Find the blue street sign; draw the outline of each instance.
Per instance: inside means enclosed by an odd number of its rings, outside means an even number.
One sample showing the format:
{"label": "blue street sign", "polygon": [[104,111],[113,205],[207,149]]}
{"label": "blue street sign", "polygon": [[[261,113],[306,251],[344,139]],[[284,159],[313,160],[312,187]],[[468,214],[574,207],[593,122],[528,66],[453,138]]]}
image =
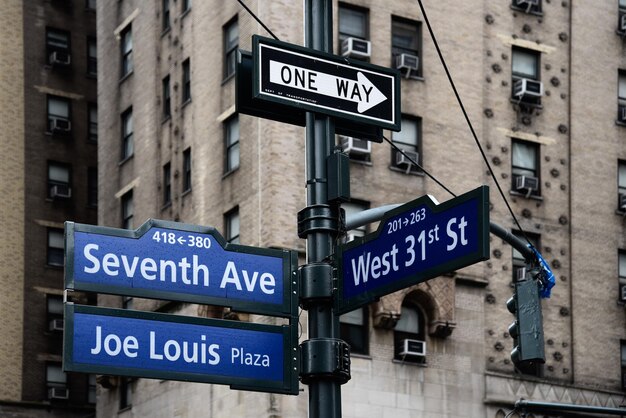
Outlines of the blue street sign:
{"label": "blue street sign", "polygon": [[236,389],[292,394],[298,394],[297,323],[290,326],[280,326],[172,315],[155,313],[76,305],[69,303],[65,305],[64,370],[68,371],[212,383],[227,384]]}
{"label": "blue street sign", "polygon": [[241,311],[280,316],[297,316],[297,288],[294,281],[297,264],[297,254],[288,250],[266,249],[226,243],[222,236],[214,228],[190,225],[166,221],[149,220],[136,230],[118,229],[66,222],[66,269],[65,274],[66,288],[70,289],[225,306]]}
{"label": "blue street sign", "polygon": [[337,255],[338,269],[338,295],[335,299],[338,313],[344,313],[362,306],[390,293],[489,258],[488,186],[483,186],[437,206],[427,195],[385,213],[377,231],[338,247]]}

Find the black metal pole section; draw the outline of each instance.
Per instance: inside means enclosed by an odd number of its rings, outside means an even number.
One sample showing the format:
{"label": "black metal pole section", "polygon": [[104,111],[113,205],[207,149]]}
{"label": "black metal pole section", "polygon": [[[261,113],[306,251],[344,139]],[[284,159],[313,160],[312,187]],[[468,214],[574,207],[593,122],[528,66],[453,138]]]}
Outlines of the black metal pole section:
{"label": "black metal pole section", "polygon": [[[349,356],[347,345],[339,339],[339,321],[333,310],[333,270],[328,258],[334,251],[333,245],[339,232],[339,208],[337,202],[328,202],[328,159],[334,149],[334,123],[330,117],[307,112],[306,119],[306,175],[307,207],[298,214],[298,228],[299,236],[307,239],[307,264],[300,268],[301,306],[308,311],[308,340],[301,343],[301,381],[309,386],[309,418],[341,418],[341,394],[340,385],[349,379]],[[305,0],[305,47],[332,53],[332,0]]]}
{"label": "black metal pole section", "polygon": [[514,235],[509,231],[494,222],[490,222],[490,232],[495,235],[499,237],[516,249],[517,251],[521,253],[525,260],[533,260],[535,256],[532,250],[528,247],[524,241]]}
{"label": "black metal pole section", "polygon": [[519,411],[528,412],[535,412],[548,413],[564,411],[570,412],[585,413],[608,415],[617,415],[626,416],[626,408],[616,408],[581,405],[558,403],[539,402],[523,400],[518,400],[515,404],[515,409]]}

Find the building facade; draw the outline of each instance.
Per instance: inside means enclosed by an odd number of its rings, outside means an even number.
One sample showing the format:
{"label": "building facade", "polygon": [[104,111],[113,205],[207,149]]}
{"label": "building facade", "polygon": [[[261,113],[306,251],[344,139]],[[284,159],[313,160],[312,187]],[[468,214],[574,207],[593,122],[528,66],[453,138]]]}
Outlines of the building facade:
{"label": "building facade", "polygon": [[[509,356],[513,343],[506,329],[514,319],[505,307],[524,260],[503,241],[492,236],[490,260],[400,291],[341,318],[342,335],[352,346],[352,379],[342,387],[343,417],[504,417],[518,399],[614,407],[624,403],[626,360],[626,246],[623,220],[626,206],[626,148],[622,143],[626,121],[626,62],[623,57],[626,4],[620,0],[601,2],[526,0],[443,2],[424,0],[424,6],[463,103],[493,171],[525,233],[552,265],[557,283],[551,298],[543,301],[546,361],[542,374],[531,376],[516,374]],[[305,206],[304,129],[236,113],[234,73],[238,49],[250,51],[252,34],[268,35],[237,2],[128,0],[98,5],[97,32],[99,59],[99,225],[137,229],[148,217],[215,226],[229,242],[299,250],[304,263],[305,243],[297,237],[296,213]],[[402,71],[402,132],[384,134],[457,195],[486,183],[491,189],[490,219],[520,235],[474,141],[448,81],[417,2],[406,0],[386,1],[354,0],[333,3],[335,52]],[[298,397],[232,391],[222,386],[104,376],[98,389],[98,416],[238,416],[299,417],[307,415],[306,385]],[[387,144],[371,144],[339,136],[336,141],[349,153],[352,201],[343,206],[347,213],[409,200],[429,193],[442,202],[451,197],[418,167]],[[303,44],[303,8],[301,2],[248,1],[250,7],[282,41]],[[212,307],[100,296],[99,304],[193,315],[269,321]],[[403,345],[406,339],[424,342],[425,352],[406,355]],[[376,230],[373,225],[348,232],[349,239]],[[354,46],[368,40],[371,54]],[[307,334],[303,312],[301,341]]]}
{"label": "building facade", "polygon": [[[62,373],[63,300],[63,227],[66,220],[88,223],[97,222],[97,74],[95,1],[60,2],[10,1],[1,15],[3,39],[1,50],[2,86],[0,97],[3,131],[1,138],[5,148],[0,163],[2,173],[0,182],[4,196],[1,203],[2,225],[6,232],[0,253],[0,275],[4,289],[0,304],[2,312],[0,367],[4,376],[0,385],[0,415],[22,417],[57,416],[69,417],[93,414],[95,405],[95,376]],[[90,299],[83,295],[77,299],[89,304]]]}

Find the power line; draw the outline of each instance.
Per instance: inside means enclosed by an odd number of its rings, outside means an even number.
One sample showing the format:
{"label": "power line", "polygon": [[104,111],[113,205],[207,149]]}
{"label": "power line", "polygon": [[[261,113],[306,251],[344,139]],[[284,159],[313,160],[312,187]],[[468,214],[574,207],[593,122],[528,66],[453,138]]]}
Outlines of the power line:
{"label": "power line", "polygon": [[383,139],[390,144],[392,148],[399,152],[403,155],[413,164],[421,170],[422,170],[425,175],[430,178],[434,181],[440,186],[454,197],[458,196],[449,189],[442,183],[427,171],[411,157],[405,153],[402,149],[395,145],[394,143],[384,136],[383,135]]}
{"label": "power line", "polygon": [[512,209],[499,183],[482,147],[464,106],[461,98],[457,90],[441,51],[421,0],[417,0],[419,6],[439,57],[446,74],[462,112],[468,125],[475,142],[488,168],[490,174],[496,185],[498,190],[506,205],[517,227],[523,235],[527,242],[531,244],[529,239],[526,235]]}
{"label": "power line", "polygon": [[279,38],[261,21],[245,4],[242,0],[237,0],[252,17],[270,34],[275,40],[279,40]]}

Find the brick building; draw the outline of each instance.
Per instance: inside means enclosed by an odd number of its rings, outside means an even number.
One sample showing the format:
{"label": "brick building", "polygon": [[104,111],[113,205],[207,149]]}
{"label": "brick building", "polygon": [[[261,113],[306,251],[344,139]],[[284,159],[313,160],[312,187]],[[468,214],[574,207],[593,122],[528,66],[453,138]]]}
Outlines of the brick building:
{"label": "brick building", "polygon": [[[63,373],[61,367],[63,316],[63,224],[65,220],[93,223],[97,221],[97,185],[96,30],[95,1],[59,2],[16,1],[9,0],[1,15],[3,38],[0,61],[2,79],[0,93],[3,153],[0,159],[0,187],[3,193],[0,209],[4,236],[0,244],[0,277],[3,287],[0,303],[2,322],[0,326],[0,369],[3,373],[0,389],[0,415],[20,417],[58,416],[69,417],[93,414],[95,403],[95,376]],[[79,300],[90,302],[84,295]]]}
{"label": "brick building", "polygon": [[[352,380],[342,387],[343,416],[503,417],[517,398],[615,407],[624,403],[626,360],[626,321],[624,310],[626,275],[626,245],[623,220],[626,212],[626,147],[621,142],[626,132],[626,62],[623,57],[626,2],[488,1],[449,2],[423,1],[442,50],[479,139],[520,224],[554,268],[557,283],[551,299],[543,301],[546,359],[543,377],[515,374],[509,356],[512,341],[506,330],[512,318],[505,306],[522,259],[498,238],[491,238],[491,260],[393,294],[342,318],[342,332],[352,346]],[[124,1],[98,5],[98,51],[109,59],[99,61],[99,225],[134,228],[150,217],[218,227],[228,241],[258,246],[296,249],[304,256],[304,241],[297,238],[296,213],[304,207],[304,129],[235,113],[234,71],[237,48],[251,50],[251,34],[267,34],[235,1]],[[458,194],[484,184],[491,185],[491,219],[510,229],[516,229],[470,134],[441,65],[417,3],[409,0],[386,1],[354,0],[334,4],[335,51],[339,54],[356,39],[371,42],[370,63],[402,68],[402,132],[384,134],[415,157],[421,165]],[[308,398],[231,391],[227,387],[152,380],[103,378],[98,397],[98,415],[111,416],[306,416]],[[350,154],[352,202],[344,207],[349,212],[408,200],[428,193],[443,202],[450,197],[418,168],[397,155],[387,144],[364,145],[346,138],[337,138]],[[302,2],[250,1],[249,6],[282,41],[303,44]],[[233,315],[201,306],[101,296],[100,304],[209,316]],[[398,344],[407,337],[426,342],[426,355],[400,356]],[[375,230],[372,226],[349,232],[354,236]]]}

